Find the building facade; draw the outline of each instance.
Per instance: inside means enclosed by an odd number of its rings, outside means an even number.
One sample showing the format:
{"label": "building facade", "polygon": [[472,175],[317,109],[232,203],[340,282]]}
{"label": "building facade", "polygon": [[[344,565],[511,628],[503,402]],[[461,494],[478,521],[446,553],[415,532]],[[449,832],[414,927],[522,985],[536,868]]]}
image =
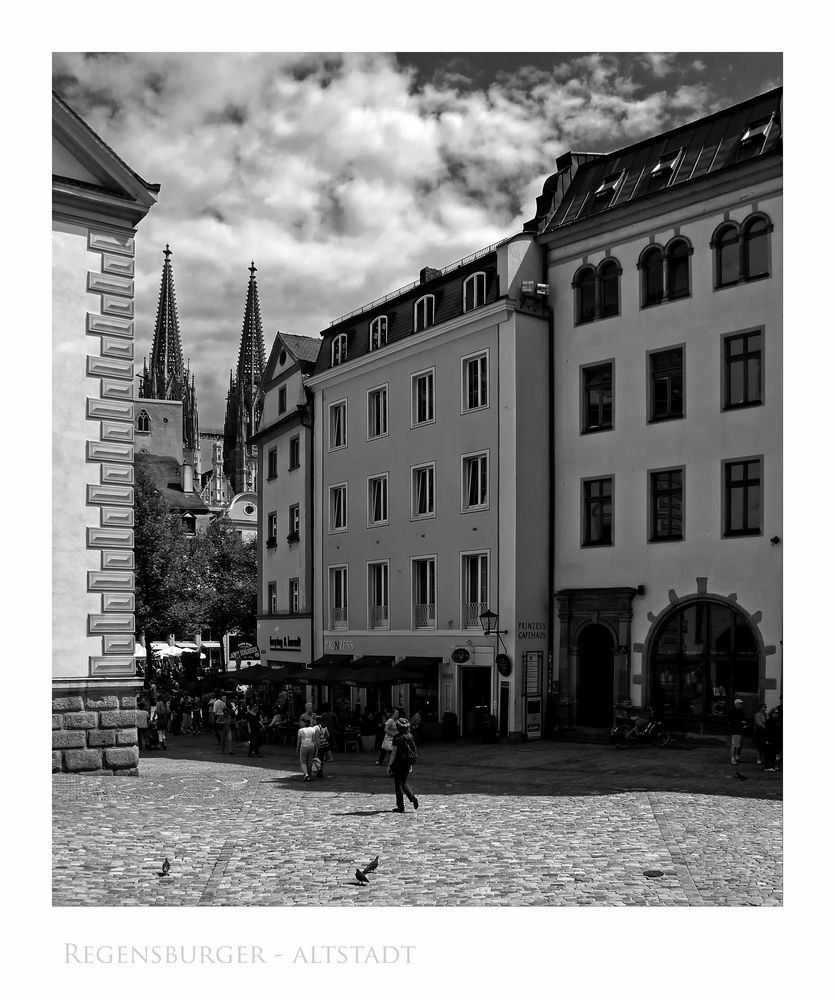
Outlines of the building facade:
{"label": "building facade", "polygon": [[[364,678],[360,699],[420,713],[429,724],[455,713],[462,733],[476,732],[484,716],[495,716],[500,732],[515,740],[528,730],[536,736],[547,667],[548,559],[541,532],[548,519],[548,435],[542,431],[548,404],[548,311],[539,298],[523,295],[523,281],[534,287],[541,277],[541,254],[532,235],[518,235],[441,270],[424,268],[419,281],[335,322],[325,331],[316,369],[307,386],[314,393],[314,654],[341,658],[346,670]],[[480,615],[489,610],[497,614],[502,636],[485,637]]]}
{"label": "building facade", "polygon": [[543,248],[554,316],[554,561],[555,667],[551,707],[560,726],[610,724],[614,705],[652,705],[680,728],[695,732],[722,732],[733,697],[741,697],[751,715],[759,703],[778,704],[782,682],[782,176],[781,89],[605,156],[561,156],[529,226]]}
{"label": "building facade", "polygon": [[134,258],[136,229],[157,200],[159,188],[137,175],[57,94],[53,93],[53,140],[52,237],[53,521],[52,526],[53,770],[135,774],[138,762],[135,697],[139,685],[134,662],[134,438],[135,416],[134,363]]}
{"label": "building facade", "polygon": [[262,458],[258,472],[258,491],[261,512],[259,541],[258,640],[262,664],[274,668],[306,666],[313,658],[312,624],[313,592],[313,497],[312,493],[313,441],[312,409],[305,385],[306,378],[313,371],[322,340],[280,332],[276,335],[261,383],[262,409],[259,429],[253,440]]}

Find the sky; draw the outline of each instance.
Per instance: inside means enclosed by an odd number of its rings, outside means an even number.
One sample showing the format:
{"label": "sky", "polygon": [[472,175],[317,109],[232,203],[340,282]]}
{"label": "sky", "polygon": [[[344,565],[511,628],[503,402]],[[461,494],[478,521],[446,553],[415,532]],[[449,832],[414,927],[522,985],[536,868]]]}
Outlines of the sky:
{"label": "sky", "polygon": [[255,261],[267,355],[277,330],[317,336],[337,317],[416,279],[422,266],[441,267],[514,233],[534,214],[535,200],[557,157],[565,150],[606,152],[740,101],[783,83],[780,53],[281,53],[163,53],[54,53],[52,86],[140,176],[161,186],[158,202],[138,229],[136,263],[136,330],[138,363],[150,351],[165,244],[170,243],[183,349],[196,379],[201,430],[222,428],[230,370],[237,362],[250,261]]}

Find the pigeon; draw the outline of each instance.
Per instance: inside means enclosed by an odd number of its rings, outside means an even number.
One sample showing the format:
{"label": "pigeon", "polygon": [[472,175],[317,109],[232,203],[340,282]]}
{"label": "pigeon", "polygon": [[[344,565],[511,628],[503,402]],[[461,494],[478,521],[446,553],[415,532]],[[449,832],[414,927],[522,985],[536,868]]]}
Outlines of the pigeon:
{"label": "pigeon", "polygon": [[369,881],[366,877],[366,875],[375,871],[378,866],[379,856],[377,856],[362,870],[356,868],[355,875],[357,880],[360,884],[369,885]]}
{"label": "pigeon", "polygon": [[171,866],[168,858],[165,857],[162,867],[162,871],[158,873],[159,877],[164,877],[169,875],[170,868]]}
{"label": "pigeon", "polygon": [[741,781],[745,781],[749,780],[748,777],[743,775],[737,770],[735,776],[737,780]]}

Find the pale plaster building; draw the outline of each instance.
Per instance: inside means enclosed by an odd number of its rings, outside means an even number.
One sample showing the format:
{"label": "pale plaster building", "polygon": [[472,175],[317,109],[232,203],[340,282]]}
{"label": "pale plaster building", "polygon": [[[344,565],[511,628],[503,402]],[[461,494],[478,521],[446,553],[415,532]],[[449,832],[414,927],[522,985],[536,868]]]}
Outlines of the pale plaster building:
{"label": "pale plaster building", "polygon": [[52,629],[53,661],[53,770],[136,773],[138,754],[135,723],[135,693],[141,683],[135,671],[133,512],[135,399],[134,382],[134,244],[136,228],[157,200],[159,187],[142,180],[57,94],[53,93],[53,326],[52,339],[53,438]]}
{"label": "pale plaster building", "polygon": [[684,730],[722,733],[731,700],[741,696],[750,715],[763,700],[772,708],[782,695],[782,89],[777,90],[605,156],[564,154],[537,204],[537,217],[528,224],[543,249],[554,317],[554,558],[555,628],[552,715],[562,725],[608,725],[615,705],[655,705]]}

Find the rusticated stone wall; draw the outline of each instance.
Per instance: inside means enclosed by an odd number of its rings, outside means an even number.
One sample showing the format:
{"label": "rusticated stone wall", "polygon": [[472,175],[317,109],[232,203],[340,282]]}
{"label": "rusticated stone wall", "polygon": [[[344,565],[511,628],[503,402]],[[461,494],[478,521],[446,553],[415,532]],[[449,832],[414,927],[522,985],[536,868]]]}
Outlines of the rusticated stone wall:
{"label": "rusticated stone wall", "polygon": [[52,707],[52,771],[136,776],[138,772],[139,755],[136,722],[136,699],[134,695],[119,695],[88,690],[81,692],[61,692],[54,689]]}

